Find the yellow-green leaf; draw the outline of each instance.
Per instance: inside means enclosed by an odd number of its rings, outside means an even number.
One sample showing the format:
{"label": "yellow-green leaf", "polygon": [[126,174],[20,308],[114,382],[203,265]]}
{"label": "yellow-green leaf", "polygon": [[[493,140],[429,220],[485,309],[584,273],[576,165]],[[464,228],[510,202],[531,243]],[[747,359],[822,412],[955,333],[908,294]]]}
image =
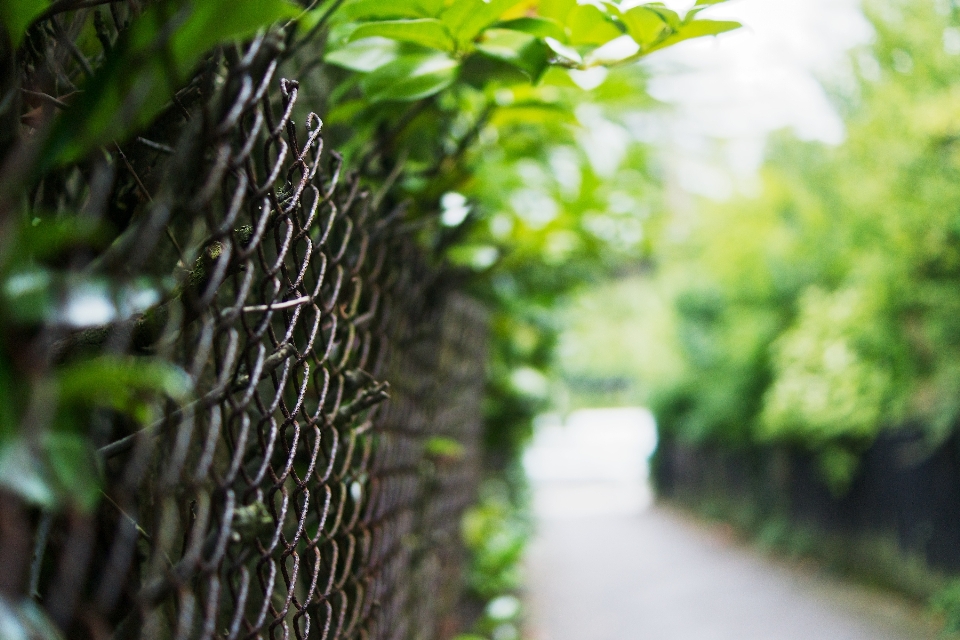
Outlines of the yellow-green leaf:
{"label": "yellow-green leaf", "polygon": [[569,43],[573,45],[601,45],[622,35],[621,31],[613,24],[608,15],[594,5],[578,5],[568,15],[566,24],[570,32]]}
{"label": "yellow-green leaf", "polygon": [[640,46],[649,46],[662,36],[668,25],[659,13],[643,6],[636,6],[621,14],[621,20],[627,28],[629,34]]}
{"label": "yellow-green leaf", "polygon": [[361,24],[353,33],[350,39],[355,40],[373,37],[382,37],[404,42],[416,44],[444,51],[453,51],[456,43],[444,24],[439,20],[431,18],[424,19],[392,20],[372,22]]}
{"label": "yellow-green leaf", "polygon": [[464,45],[475,39],[483,29],[497,21],[506,11],[519,4],[521,0],[457,0],[443,11],[441,18],[460,46]]}
{"label": "yellow-green leaf", "polygon": [[697,20],[683,26],[679,32],[666,38],[652,47],[650,51],[664,48],[685,40],[701,37],[715,35],[737,29],[742,26],[739,22],[731,21]]}
{"label": "yellow-green leaf", "polygon": [[544,42],[529,34],[507,29],[487,29],[484,33],[482,39],[476,46],[477,50],[489,56],[507,63],[521,70],[535,82],[539,80],[549,63],[550,49]]}
{"label": "yellow-green leaf", "polygon": [[652,4],[642,5],[648,10],[656,12],[666,22],[669,27],[675,31],[681,29],[682,21],[678,13],[665,7],[659,3],[650,3]]}
{"label": "yellow-green leaf", "polygon": [[561,24],[567,24],[567,19],[570,13],[577,5],[576,0],[540,0],[537,8],[537,12],[540,17],[554,20]]}
{"label": "yellow-green leaf", "polygon": [[519,31],[543,38],[549,37],[561,42],[566,42],[568,37],[565,29],[562,23],[552,19],[539,17],[525,17],[496,23],[492,26],[495,28],[508,29]]}
{"label": "yellow-green leaf", "polygon": [[[348,21],[378,20],[404,18],[433,17],[438,13],[442,4],[441,0],[391,0],[387,3],[382,0],[356,0],[344,4],[338,11],[338,17]],[[320,10],[327,11],[326,7],[321,5]]]}

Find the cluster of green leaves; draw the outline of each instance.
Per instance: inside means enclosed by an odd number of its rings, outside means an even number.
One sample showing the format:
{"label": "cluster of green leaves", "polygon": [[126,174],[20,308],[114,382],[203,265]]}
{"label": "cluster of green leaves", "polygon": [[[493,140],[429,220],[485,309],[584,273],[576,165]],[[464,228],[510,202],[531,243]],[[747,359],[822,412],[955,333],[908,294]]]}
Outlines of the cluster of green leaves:
{"label": "cluster of green leaves", "polygon": [[465,545],[471,552],[471,561],[467,578],[468,586],[476,596],[486,601],[507,593],[515,592],[521,585],[521,566],[522,554],[530,533],[530,527],[510,497],[510,490],[501,479],[486,480],[481,489],[481,497],[477,504],[466,513],[463,520],[462,533]]}
{"label": "cluster of green leaves", "polygon": [[[203,56],[218,44],[244,38],[280,20],[296,18],[302,13],[298,6],[287,0],[260,0],[191,2],[187,0],[169,0],[149,4],[109,51],[103,51],[91,21],[76,44],[80,53],[89,57],[97,71],[81,86],[82,93],[68,115],[59,118],[53,128],[40,166],[61,165],[80,160],[99,146],[125,138],[152,121],[170,101],[171,96],[184,85]],[[0,20],[7,29],[7,35],[16,47],[23,39],[29,26],[55,4],[52,0],[13,0],[0,7]]]}
{"label": "cluster of green leaves", "polygon": [[[16,347],[42,322],[64,326],[82,325],[88,312],[118,314],[137,294],[152,299],[153,289],[113,285],[102,279],[84,279],[65,274],[59,264],[71,249],[102,245],[104,234],[101,228],[76,217],[44,220],[38,217],[17,232],[18,244],[0,269],[0,326],[5,328],[0,356],[0,485],[21,495],[26,501],[49,509],[70,506],[89,511],[99,500],[100,470],[88,432],[92,412],[113,411],[142,426],[156,421],[155,401],[165,398],[184,403],[192,392],[192,381],[180,368],[158,359],[97,356],[64,363],[49,376],[33,378],[23,376],[24,363],[14,361],[31,357]],[[49,425],[49,429],[22,428],[31,421]]]}
{"label": "cluster of green leaves", "polygon": [[932,608],[944,617],[944,633],[955,634],[960,632],[960,581],[954,580],[942,588],[932,599]]}
{"label": "cluster of green leaves", "polygon": [[869,3],[866,8],[877,34],[874,44],[851,55],[857,81],[836,93],[846,121],[848,138],[837,148],[782,137],[773,142],[762,175],[761,196],[701,206],[694,232],[683,242],[664,241],[659,250],[658,287],[673,301],[676,350],[684,365],[668,377],[646,378],[664,436],[745,446],[788,443],[819,452],[824,477],[840,491],[854,474],[858,457],[882,429],[920,423],[934,445],[952,433],[960,418],[960,314],[960,156],[956,147],[960,126],[954,106],[960,87],[960,33],[955,9],[943,10],[924,0]]}
{"label": "cluster of green leaves", "polygon": [[[181,369],[163,360],[147,357],[128,358],[90,354],[58,364],[52,371],[44,371],[46,365],[29,361],[36,356],[25,349],[41,325],[75,330],[136,315],[159,300],[161,287],[150,281],[120,282],[92,272],[81,273],[65,268],[77,252],[102,251],[115,236],[107,227],[73,211],[32,210],[23,204],[20,220],[5,228],[4,251],[0,252],[0,485],[22,496],[27,502],[49,509],[74,508],[87,511],[99,502],[102,470],[90,431],[98,413],[111,412],[134,429],[146,427],[157,419],[156,403],[168,400],[184,404],[192,393],[192,380]],[[199,62],[217,45],[245,38],[275,22],[300,16],[301,8],[284,0],[197,3],[184,0],[154,1],[133,16],[130,24],[108,48],[88,17],[74,44],[77,56],[86,62],[63,70],[80,91],[65,111],[35,126],[34,141],[45,140],[25,172],[34,180],[83,160],[110,143],[124,142],[170,106],[171,96],[191,78]],[[1,37],[16,46],[37,48],[44,35],[32,25],[70,7],[47,0],[16,0],[0,5]]]}
{"label": "cluster of green leaves", "polygon": [[[31,180],[81,164],[124,143],[175,106],[171,100],[223,47],[273,28],[273,47],[286,48],[290,75],[300,76],[308,108],[322,112],[329,142],[375,184],[380,180],[388,206],[404,201],[423,226],[423,244],[474,274],[472,290],[491,304],[495,312],[490,417],[492,445],[514,459],[534,413],[544,406],[543,377],[550,364],[555,332],[548,311],[559,295],[643,247],[644,236],[636,210],[650,210],[657,193],[640,143],[628,143],[612,168],[598,159],[596,131],[626,131],[614,114],[628,106],[648,106],[641,74],[627,63],[682,40],[729,31],[736,23],[703,19],[699,14],[716,1],[702,0],[682,17],[659,3],[622,7],[618,3],[568,0],[351,0],[298,4],[285,0],[159,0],[134,11],[114,42],[104,38],[89,16],[76,40],[71,82],[80,90],[65,110],[41,123],[35,139],[42,141]],[[3,455],[10,460],[2,481],[44,506],[72,503],[68,486],[84,484],[76,503],[86,508],[95,502],[96,472],[81,484],[76,471],[55,461],[88,459],[91,443],[80,430],[92,411],[114,411],[141,425],[150,423],[152,405],[165,397],[182,403],[191,391],[180,370],[149,360],[83,360],[58,373],[50,390],[22,375],[23,365],[13,356],[0,363],[0,374],[15,381],[0,390],[11,397],[2,410]],[[23,211],[22,224],[13,229],[22,248],[31,234],[60,248],[6,252],[0,265],[3,304],[0,322],[7,329],[3,354],[16,354],[14,327],[27,331],[43,322],[70,322],[65,304],[79,298],[130,316],[129,300],[146,291],[155,302],[163,293],[157,284],[79,278],[60,270],[72,248],[111,241],[105,229],[67,229],[77,218],[72,212]],[[6,39],[23,50],[43,38],[40,22],[70,6],[50,0],[15,0],[0,7]],[[59,409],[52,434],[24,433],[19,427],[46,394]],[[323,51],[296,38],[307,34],[319,37]],[[71,443],[55,442],[59,434],[70,434]],[[634,172],[616,172],[627,161]]]}
{"label": "cluster of green leaves", "polygon": [[615,2],[579,3],[575,0],[459,0],[451,3],[440,0],[399,0],[387,3],[370,0],[347,2],[338,14],[342,21],[333,32],[325,61],[363,74],[359,81],[367,101],[418,100],[437,93],[454,83],[462,69],[467,71],[474,83],[519,73],[536,83],[551,65],[580,69],[632,62],[647,53],[690,38],[721,33],[739,27],[736,22],[695,19],[699,11],[720,0],[702,0],[683,17],[658,2],[623,9]]}
{"label": "cluster of green leaves", "polygon": [[494,310],[488,403],[488,445],[504,465],[514,458],[528,435],[532,417],[548,405],[547,382],[553,362],[557,326],[551,310],[564,294],[650,249],[646,228],[660,205],[660,190],[643,143],[630,133],[628,114],[653,107],[641,71],[631,63],[646,54],[689,38],[717,34],[737,27],[736,23],[703,19],[700,12],[716,2],[702,2],[682,16],[658,3],[621,7],[617,3],[567,0],[407,0],[392,3],[347,0],[333,17],[324,60],[343,71],[331,74],[331,104],[324,118],[328,139],[354,163],[363,163],[386,180],[403,168],[387,198],[410,203],[410,216],[432,221],[423,237],[448,260],[473,273],[469,287]]}
{"label": "cluster of green leaves", "polygon": [[470,632],[456,636],[454,640],[486,640],[491,637],[509,640],[520,640],[519,628],[523,617],[523,607],[517,592],[523,585],[522,564],[524,552],[532,531],[525,504],[518,497],[515,481],[512,486],[502,478],[489,478],[481,483],[479,501],[464,514],[461,530],[464,545],[470,552],[466,569],[466,577],[469,596],[483,606],[483,613],[474,622]]}

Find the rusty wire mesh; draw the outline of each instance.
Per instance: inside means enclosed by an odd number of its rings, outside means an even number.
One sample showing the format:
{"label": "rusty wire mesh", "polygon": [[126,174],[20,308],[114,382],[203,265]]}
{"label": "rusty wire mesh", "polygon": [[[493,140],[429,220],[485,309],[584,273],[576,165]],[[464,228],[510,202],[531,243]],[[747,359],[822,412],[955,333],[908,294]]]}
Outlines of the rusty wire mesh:
{"label": "rusty wire mesh", "polygon": [[[115,302],[143,278],[176,282],[157,305],[99,326],[80,329],[50,318],[18,348],[35,360],[35,378],[51,376],[60,362],[102,354],[146,356],[181,366],[194,388],[189,402],[155,401],[158,419],[142,424],[111,411],[92,410],[85,427],[98,452],[103,495],[95,511],[44,511],[0,491],[0,593],[9,605],[32,599],[68,638],[434,638],[450,636],[460,577],[459,521],[476,488],[486,319],[478,305],[452,291],[442,271],[426,258],[404,221],[402,207],[387,209],[323,142],[320,119],[312,113],[295,123],[300,87],[295,80],[279,78],[280,38],[270,32],[237,49],[214,56],[140,139],[105,150],[97,160],[50,174],[29,193],[33,205],[104,218],[125,207],[135,210],[129,223],[105,251],[72,256],[67,269],[75,280],[106,277]],[[59,33],[42,52],[46,71],[70,59]],[[464,449],[454,455],[430,454],[430,442],[439,438],[455,439]],[[21,74],[24,88],[43,90],[38,66]],[[25,429],[43,429],[43,412],[30,408]]]}

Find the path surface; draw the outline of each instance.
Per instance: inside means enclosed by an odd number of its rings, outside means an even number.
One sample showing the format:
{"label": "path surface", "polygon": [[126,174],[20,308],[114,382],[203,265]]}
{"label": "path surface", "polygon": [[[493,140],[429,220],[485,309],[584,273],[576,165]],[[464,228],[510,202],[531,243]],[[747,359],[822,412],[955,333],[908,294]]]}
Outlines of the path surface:
{"label": "path surface", "polygon": [[[710,528],[665,509],[649,507],[649,495],[635,474],[626,474],[625,450],[634,450],[646,440],[623,427],[598,428],[588,420],[539,433],[526,464],[534,480],[538,533],[527,555],[531,618],[526,637],[536,640],[935,640],[936,629],[920,621],[916,611],[900,600],[770,559],[735,541],[718,528]],[[610,464],[591,464],[605,458]]]}
{"label": "path surface", "polygon": [[528,558],[533,618],[530,640],[923,640],[936,638],[936,630],[920,623],[912,610],[899,601],[773,562],[665,511],[653,509],[642,515],[612,515],[595,518],[582,517],[542,519]]}

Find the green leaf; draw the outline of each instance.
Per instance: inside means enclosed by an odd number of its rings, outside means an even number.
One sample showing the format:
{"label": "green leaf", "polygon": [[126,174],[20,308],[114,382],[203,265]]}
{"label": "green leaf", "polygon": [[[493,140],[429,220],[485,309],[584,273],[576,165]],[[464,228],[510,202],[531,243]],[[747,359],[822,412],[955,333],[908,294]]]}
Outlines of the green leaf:
{"label": "green leaf", "polygon": [[566,24],[571,33],[569,43],[573,45],[601,45],[622,35],[621,31],[612,23],[609,16],[597,7],[593,5],[578,5],[568,15]]}
{"label": "green leaf", "polygon": [[4,356],[0,353],[0,444],[14,435],[17,429],[18,423],[18,402],[17,387],[11,366]]}
{"label": "green leaf", "polygon": [[448,257],[453,264],[470,267],[476,271],[484,271],[494,265],[500,257],[500,252],[498,248],[492,245],[460,245],[452,248],[448,253]]}
{"label": "green leaf", "polygon": [[621,20],[627,28],[629,34],[640,46],[648,46],[655,42],[664,32],[667,28],[667,24],[659,13],[643,6],[636,6],[621,14]]}
{"label": "green leaf", "polygon": [[29,599],[14,599],[0,598],[0,628],[4,640],[63,640],[64,637],[57,626],[49,617],[45,610]]}
{"label": "green leaf", "polygon": [[441,18],[459,45],[463,46],[476,38],[484,28],[494,23],[503,13],[519,4],[521,0],[457,0],[443,11]]}
{"label": "green leaf", "polygon": [[503,29],[509,29],[519,31],[543,38],[552,38],[562,43],[566,42],[567,38],[567,34],[561,22],[552,19],[539,17],[526,17],[506,21],[498,22],[493,25],[493,27]]}
{"label": "green leaf", "polygon": [[87,439],[77,434],[65,433],[48,433],[43,440],[43,447],[48,467],[60,493],[82,511],[89,512],[93,510],[99,501],[101,488],[95,454]]}
{"label": "green leaf", "polygon": [[324,119],[325,123],[333,124],[338,123],[347,123],[355,120],[364,110],[367,106],[367,101],[362,99],[358,99],[341,102],[331,109],[326,115]]}
{"label": "green leaf", "polygon": [[577,5],[576,0],[540,0],[537,9],[538,15],[542,18],[554,20],[563,25],[568,24],[567,19],[570,13]]}
{"label": "green leaf", "polygon": [[[59,117],[48,140],[44,155],[44,164],[63,164],[78,160],[94,148],[115,140],[119,141],[148,123],[166,106],[171,96],[183,83],[202,56],[219,43],[248,36],[276,21],[298,15],[301,9],[286,0],[196,0],[173,12],[167,3],[151,4],[137,19],[92,79],[85,84],[81,98]],[[162,34],[172,30],[165,52]]]}
{"label": "green leaf", "polygon": [[27,503],[46,508],[52,508],[57,502],[57,496],[47,475],[44,463],[37,450],[21,438],[0,443],[0,486],[17,495]]}
{"label": "green leaf", "polygon": [[522,125],[532,122],[555,120],[560,123],[573,124],[577,122],[576,117],[569,111],[558,104],[531,100],[499,107],[491,121],[498,126]]}
{"label": "green leaf", "polygon": [[466,453],[465,447],[458,441],[450,438],[438,436],[427,439],[424,449],[426,455],[432,458],[444,459],[450,461],[456,461],[462,459]]}
{"label": "green leaf", "polygon": [[715,35],[737,29],[742,26],[739,22],[731,21],[697,20],[683,26],[680,32],[666,38],[649,49],[649,51],[661,49],[685,40],[701,37]]}
{"label": "green leaf", "polygon": [[696,7],[688,11],[684,16],[681,24],[684,25],[689,23],[693,21],[699,13],[708,8],[708,7],[703,6],[701,7]]}
{"label": "green leaf", "polygon": [[180,71],[183,75],[190,71],[200,57],[218,43],[250,36],[258,30],[283,19],[292,19],[299,15],[301,10],[297,5],[286,0],[194,0],[194,10],[181,28],[176,31],[172,38],[172,47],[175,58],[180,65]]}
{"label": "green leaf", "polygon": [[105,356],[69,365],[60,371],[58,377],[59,400],[66,408],[72,405],[87,406],[106,406],[125,413],[143,422],[151,421],[150,407],[156,395],[163,395],[179,402],[185,400],[192,391],[192,381],[189,375],[178,367],[158,359],[129,357],[125,358]]}
{"label": "green leaf", "polygon": [[53,277],[49,270],[36,266],[31,266],[12,271],[3,279],[1,292],[4,309],[14,321],[26,324],[38,323],[51,315],[56,303],[56,298],[53,287],[54,281]]}
{"label": "green leaf", "polygon": [[100,496],[100,480],[95,454],[87,438],[77,434],[59,432],[47,432],[34,441],[19,437],[0,443],[0,486],[18,495],[27,503],[47,509],[53,509],[60,505],[69,504],[85,512],[90,512],[96,507]]}
{"label": "green leaf", "polygon": [[[247,37],[276,22],[297,17],[301,11],[300,7],[287,0],[193,0],[193,9],[184,23],[176,30],[171,38],[171,49],[180,76],[184,79],[202,56],[219,43]],[[159,31],[151,31],[150,36],[151,42]],[[163,10],[158,10],[159,16]]]}
{"label": "green leaf", "polygon": [[718,34],[734,30],[743,27],[741,23],[734,21],[728,21],[710,20],[700,19],[683,26],[680,35],[686,39]]}
{"label": "green leaf", "polygon": [[398,41],[377,37],[353,41],[326,54],[323,60],[327,63],[347,69],[363,72],[370,72],[396,60],[401,53]]}
{"label": "green leaf", "polygon": [[675,31],[679,30],[682,24],[682,21],[678,13],[665,7],[659,3],[650,3],[652,4],[642,5],[649,10],[657,13],[671,29]]}
{"label": "green leaf", "polygon": [[713,5],[718,4],[728,1],[726,0],[697,0],[694,6],[698,6]]}
{"label": "green leaf", "polygon": [[396,60],[375,70],[361,80],[361,86],[369,100],[374,102],[389,101],[415,101],[435,94],[451,85],[456,78],[459,66],[457,61],[444,54],[409,54],[401,56]]}
{"label": "green leaf", "polygon": [[0,21],[6,28],[14,48],[18,47],[26,31],[35,19],[47,9],[50,4],[50,0],[3,0],[0,4]]}
{"label": "green leaf", "polygon": [[[391,0],[387,2],[380,0],[356,0],[345,4],[337,11],[337,16],[348,21],[381,20],[387,19],[404,18],[432,17],[438,14],[442,6],[442,0]],[[326,6],[319,7],[326,12]]]}
{"label": "green leaf", "polygon": [[576,65],[582,64],[583,60],[579,53],[574,49],[552,38],[548,37],[545,38],[545,42],[554,53]]}
{"label": "green leaf", "polygon": [[29,220],[25,220],[18,231],[15,252],[12,257],[13,263],[30,259],[41,259],[53,256],[67,248],[87,244],[102,246],[109,241],[109,234],[102,221],[85,216],[67,214],[58,216],[36,216]]}
{"label": "green leaf", "polygon": [[483,33],[483,38],[476,46],[477,50],[489,56],[515,66],[529,76],[533,82],[539,80],[549,63],[551,49],[542,41],[527,33],[505,29],[488,29]]}
{"label": "green leaf", "polygon": [[623,35],[595,49],[588,54],[583,62],[586,67],[607,66],[619,64],[636,58],[637,54],[641,52],[641,47],[631,36]]}
{"label": "green leaf", "polygon": [[351,40],[355,40],[372,37],[382,37],[404,42],[408,42],[439,50],[452,52],[455,48],[454,40],[443,23],[436,19],[429,18],[423,19],[378,21],[362,24],[351,34]]}

